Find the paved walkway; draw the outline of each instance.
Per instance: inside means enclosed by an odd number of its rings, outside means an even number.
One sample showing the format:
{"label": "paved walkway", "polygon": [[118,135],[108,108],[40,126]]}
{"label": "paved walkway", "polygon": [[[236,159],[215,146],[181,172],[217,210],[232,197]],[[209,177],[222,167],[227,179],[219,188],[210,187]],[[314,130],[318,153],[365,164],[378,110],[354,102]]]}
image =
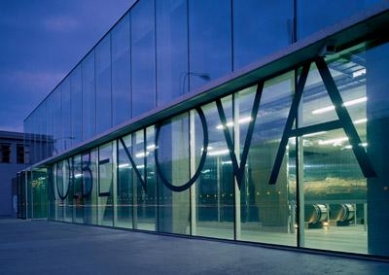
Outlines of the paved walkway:
{"label": "paved walkway", "polygon": [[0,274],[57,274],[132,274],[137,275],[142,274],[173,275],[177,274],[190,275],[237,274],[241,275],[256,274],[300,274],[351,274],[355,275],[380,274],[389,274],[389,262],[381,262],[360,260],[324,255],[319,255],[222,242],[191,239],[95,227],[43,221],[27,221],[11,219],[0,219]]}

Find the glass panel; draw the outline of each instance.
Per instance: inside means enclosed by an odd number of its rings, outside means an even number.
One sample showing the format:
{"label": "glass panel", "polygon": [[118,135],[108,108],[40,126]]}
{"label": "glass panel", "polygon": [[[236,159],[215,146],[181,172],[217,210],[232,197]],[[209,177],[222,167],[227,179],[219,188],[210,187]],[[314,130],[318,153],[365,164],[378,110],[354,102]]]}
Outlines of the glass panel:
{"label": "glass panel", "polygon": [[[224,136],[223,129],[217,108],[215,102],[202,107],[207,118],[209,142],[207,157],[199,179],[196,185],[196,216],[197,220],[193,232],[194,235],[205,236],[229,239],[234,239],[234,201],[235,199],[233,171],[229,154],[229,150]],[[223,105],[225,114],[228,122],[232,120],[232,96],[223,99]],[[202,138],[202,130],[200,122],[197,121],[195,131],[197,136]]]}
{"label": "glass panel", "polygon": [[96,133],[100,133],[112,127],[112,112],[111,73],[111,46],[110,35],[107,35],[97,46],[95,50],[96,72]]}
{"label": "glass panel", "polygon": [[53,190],[55,201],[55,206],[56,212],[55,214],[56,220],[63,221],[64,216],[64,212],[63,195],[64,195],[63,184],[64,177],[63,170],[63,162],[58,162],[60,163],[56,163],[53,167]]}
{"label": "glass panel", "polygon": [[[295,194],[290,193],[290,182],[293,178],[287,168],[289,164],[285,155],[281,164],[276,184],[270,185],[269,180],[289,112],[294,90],[294,73],[287,73],[265,82],[257,116],[243,181],[240,190],[241,204],[241,239],[243,240],[266,243],[296,246],[296,234],[293,219],[294,212],[292,211],[296,200]],[[250,117],[256,87],[252,87],[239,93],[239,108],[241,123],[239,123],[241,136],[240,145],[244,147],[244,142],[247,132],[247,121],[246,117]]]}
{"label": "glass panel", "polygon": [[155,160],[154,153],[156,148],[155,141],[155,130],[153,126],[146,129],[146,166],[145,177],[147,189],[147,193],[143,188],[139,188],[139,182],[138,185],[138,211],[137,215],[138,229],[151,230],[156,231],[156,220],[157,198],[157,185]]}
{"label": "glass panel", "polygon": [[184,80],[186,79],[188,70],[188,45],[187,22],[187,1],[181,0],[173,1],[156,1],[156,8],[157,12],[156,17],[157,22],[156,26],[157,30],[157,75],[158,73],[157,84],[157,105],[160,106],[175,99],[186,91]]}
{"label": "glass panel", "polygon": [[99,147],[98,172],[98,201],[97,199],[98,207],[98,224],[101,225],[113,226],[113,145],[111,142]]}
{"label": "glass panel", "polygon": [[[364,223],[365,217],[366,191],[366,180],[363,175],[353,152],[349,146],[344,130],[339,129],[318,135],[302,138],[302,152],[303,158],[300,162],[303,166],[302,179],[299,184],[304,186],[300,187],[300,213],[304,218],[304,224],[299,225],[305,229],[300,232],[300,245],[310,248],[367,254],[367,233]],[[331,142],[336,139],[340,141]]]}
{"label": "glass panel", "polygon": [[[334,1],[319,0],[314,2],[307,0],[297,0],[297,23],[298,39],[302,39],[309,35],[314,33],[324,28],[332,25],[355,14],[380,1],[378,0],[360,0],[350,1],[346,0]],[[319,13],[322,19],[321,21],[316,18]]]}
{"label": "glass panel", "polygon": [[[59,200],[58,195],[56,191],[55,174],[55,170],[56,164],[54,164],[47,168],[47,191],[48,205],[48,220],[52,220],[56,221],[60,219],[57,217],[58,203]],[[19,195],[19,185],[18,187],[18,197]],[[18,177],[20,176],[19,174]]]}
{"label": "glass panel", "polygon": [[118,141],[118,172],[117,203],[118,215],[117,222],[117,226],[127,228],[133,228],[133,204],[134,206],[133,197],[133,193],[134,177],[136,177],[133,172],[133,168],[129,158],[125,150],[126,148],[132,157],[134,156],[132,148],[131,135],[122,138],[125,144],[123,146],[122,142]]}
{"label": "glass panel", "polygon": [[[62,127],[61,106],[61,88],[60,86],[55,89],[51,95],[52,97],[52,101],[53,107],[52,111],[53,119],[53,142],[54,146],[53,151],[54,155],[58,154],[62,151],[63,145],[64,144],[60,143],[64,141],[61,139],[62,135]],[[34,154],[33,147],[32,149],[32,155]]]}
{"label": "glass panel", "polygon": [[89,151],[82,154],[82,172],[83,178],[82,187],[84,210],[84,224],[97,224],[98,212],[98,180],[97,149],[94,150]]}
{"label": "glass panel", "polygon": [[[343,102],[338,108],[345,108],[351,119],[351,124],[343,118],[338,116],[327,91],[324,87],[324,82],[332,79],[321,79],[315,67],[311,70],[319,81],[312,81],[315,77],[308,78],[308,84],[305,89],[302,110],[303,125],[316,125],[320,123],[335,120],[340,122],[340,129],[333,130],[324,128],[297,139],[290,139],[290,149],[298,142],[297,152],[290,151],[290,156],[296,154],[300,156],[297,165],[300,175],[297,179],[296,189],[300,192],[299,211],[301,219],[299,227],[300,245],[305,247],[328,250],[366,254],[374,247],[367,234],[367,225],[370,225],[371,199],[368,195],[367,181],[362,172],[362,168],[367,168],[370,159],[366,156],[357,156],[349,142],[357,138],[362,141],[357,145],[370,151],[372,142],[366,135],[370,121],[366,106],[374,96],[367,94],[366,77],[369,72],[363,47],[355,47],[352,51],[348,50],[329,57],[328,66],[332,77],[336,84]],[[357,137],[349,136],[344,131],[355,127]],[[373,170],[377,169],[377,165],[373,162]],[[334,96],[337,91],[330,91]]]}
{"label": "glass panel", "polygon": [[315,64],[312,62],[302,97],[302,104],[299,105],[305,115],[299,120],[299,127],[308,126],[331,121],[338,120],[338,117],[336,113],[331,100],[325,86],[322,78]]}
{"label": "glass panel", "polygon": [[33,206],[33,219],[47,218],[48,214],[47,185],[47,173],[46,169],[35,169],[37,170],[32,170],[31,177],[32,175],[32,190],[33,202],[32,200]]}
{"label": "glass panel", "polygon": [[70,137],[74,145],[79,143],[83,141],[82,131],[83,127],[83,118],[82,120],[83,113],[82,106],[83,102],[82,91],[82,73],[81,66],[77,66],[70,76],[71,82],[71,121],[72,129]]}
{"label": "glass panel", "polygon": [[74,222],[77,223],[82,223],[84,222],[83,217],[84,219],[84,204],[83,199],[84,201],[83,192],[83,181],[82,160],[81,155],[78,155],[73,158],[73,171],[74,177],[73,181],[74,187],[74,197],[73,195],[75,209],[74,210]]}
{"label": "glass panel", "polygon": [[40,118],[41,130],[40,142],[40,146],[42,153],[42,160],[47,158],[51,156],[51,139],[49,138],[48,131],[49,131],[48,124],[48,118],[49,102],[46,100],[41,103],[42,113]]}
{"label": "glass panel", "polygon": [[129,16],[124,16],[112,31],[111,35],[112,43],[112,106],[113,126],[117,125],[131,118],[131,102],[130,77],[131,73],[130,68],[131,68],[130,51],[130,23]]}
{"label": "glass panel", "polygon": [[[55,152],[54,150],[55,148],[55,144],[54,137],[55,131],[54,133],[55,125],[54,126],[55,118],[55,114],[57,110],[54,98],[54,92],[53,92],[46,98],[47,106],[47,125],[48,129],[47,133],[48,137],[48,153],[51,157]],[[33,157],[32,154],[31,152],[31,157]],[[31,147],[30,150],[32,149]]]}
{"label": "glass panel", "polygon": [[90,139],[95,134],[96,130],[95,120],[96,116],[95,113],[96,109],[95,102],[96,98],[95,93],[95,65],[94,50],[82,61],[82,76],[83,98],[83,117],[82,115],[83,121],[83,134],[84,140]]}
{"label": "glass panel", "polygon": [[211,79],[215,79],[224,75],[232,70],[231,41],[231,5],[230,1],[220,0],[214,0],[212,1],[189,1],[189,31],[190,51],[189,55],[190,61],[190,66],[186,81],[184,81],[183,86],[185,91],[193,89],[205,84]]}
{"label": "glass panel", "polygon": [[292,35],[293,26],[292,22],[293,14],[293,1],[279,1],[265,0],[267,1],[249,0],[241,1],[237,0],[233,0],[234,4],[233,18],[234,38],[234,70],[238,69],[262,57],[279,50],[292,42]]}
{"label": "glass panel", "polygon": [[73,188],[72,182],[71,171],[71,159],[66,159],[66,160],[59,162],[56,166],[55,176],[56,188],[57,193],[60,200],[59,201],[58,215],[61,221],[73,222],[73,192],[72,188]]}
{"label": "glass panel", "polygon": [[155,29],[154,6],[154,1],[140,1],[132,8],[131,25],[131,37],[132,61],[131,65],[132,79],[132,117],[138,116],[150,110],[156,106],[155,53]]}
{"label": "glass panel", "polygon": [[134,224],[137,229],[138,227],[138,215],[145,216],[144,211],[147,209],[143,206],[145,194],[146,196],[145,190],[142,186],[142,180],[145,185],[147,168],[146,165],[146,158],[150,153],[145,146],[146,146],[145,142],[144,131],[140,130],[133,134],[132,136],[133,152],[133,156],[136,168],[139,172],[139,176],[134,177],[134,183],[133,187],[134,197]]}
{"label": "glass panel", "polygon": [[190,234],[189,230],[190,212],[190,206],[189,189],[180,192],[172,191],[175,188],[179,188],[189,181],[190,177],[189,140],[189,119],[187,113],[164,122],[160,129],[157,146],[158,150],[158,163],[159,175],[163,177],[165,185],[161,182],[158,186],[159,196],[159,218],[158,231],[185,234]]}
{"label": "glass panel", "polygon": [[71,148],[72,144],[72,136],[71,129],[72,131],[71,118],[71,102],[70,85],[70,81],[67,77],[61,85],[61,103],[62,121],[61,126],[62,124],[62,130],[61,134],[58,138],[57,136],[57,141],[61,147],[61,151],[63,150],[65,151]]}

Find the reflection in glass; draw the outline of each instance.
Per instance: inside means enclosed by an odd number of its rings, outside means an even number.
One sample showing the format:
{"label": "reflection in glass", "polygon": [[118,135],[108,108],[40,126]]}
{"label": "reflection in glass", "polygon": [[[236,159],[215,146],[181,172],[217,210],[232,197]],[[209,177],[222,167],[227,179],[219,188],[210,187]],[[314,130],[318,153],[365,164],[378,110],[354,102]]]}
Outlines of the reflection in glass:
{"label": "reflection in glass", "polygon": [[292,42],[293,30],[292,18],[293,18],[293,1],[278,1],[268,0],[264,1],[252,0],[247,0],[243,1],[237,0],[233,0],[234,4],[233,20],[234,42],[234,70],[238,69],[263,57],[271,53],[278,51]]}
{"label": "reflection in glass", "polygon": [[104,145],[99,148],[98,169],[98,191],[98,224],[112,226],[113,224],[113,143],[111,142]]}
{"label": "reflection in glass", "polygon": [[[300,233],[300,246],[319,249],[367,254],[367,234],[364,222],[366,218],[366,180],[363,175],[352,150],[350,150],[346,134],[340,129],[299,138],[302,169],[299,182],[300,188],[296,186],[296,182],[290,182],[295,192],[297,187],[300,194],[299,213],[303,218],[304,226]],[[290,145],[290,155],[294,155],[294,146]],[[290,140],[295,144],[295,139]],[[293,175],[293,170],[289,172]]]}
{"label": "reflection in glass", "polygon": [[157,79],[157,91],[158,89],[157,105],[160,106],[175,99],[186,91],[186,89],[183,85],[183,77],[188,71],[188,56],[187,23],[187,1],[180,0],[178,1],[156,1],[156,18],[157,22],[156,26],[157,36]]}
{"label": "reflection in glass", "polygon": [[96,70],[95,74],[96,80],[96,114],[96,133],[100,133],[108,129],[112,126],[112,93],[111,64],[111,35],[109,34],[98,44],[95,50],[95,58]]}
{"label": "reflection in glass", "polygon": [[[379,1],[375,0],[365,1],[361,0],[355,1],[351,1],[343,0],[330,2],[325,0],[312,1],[306,0],[297,0],[297,12],[298,17],[297,24],[297,38],[300,40],[322,29],[333,25],[338,22],[343,20],[357,13],[362,11],[373,4]],[[317,20],[317,15],[320,14],[323,20]]]}
{"label": "reflection in glass", "polygon": [[81,155],[76,155],[78,156],[73,157],[73,187],[74,191],[73,195],[74,211],[74,222],[77,223],[83,223],[84,221],[84,208],[85,210],[83,192],[84,194],[83,187],[83,178],[82,163],[82,159]]}
{"label": "reflection in glass", "polygon": [[82,153],[82,164],[83,186],[83,194],[84,198],[83,200],[85,209],[84,210],[84,224],[97,224],[98,212],[98,176],[97,153],[97,149],[96,149]]}
{"label": "reflection in glass", "polygon": [[132,11],[131,22],[131,68],[132,76],[131,80],[132,86],[132,117],[138,116],[150,110],[156,106],[155,69],[155,29],[154,6],[154,1],[139,1]]}
{"label": "reflection in glass", "polygon": [[188,75],[187,84],[190,90],[194,89],[207,83],[207,79],[202,78],[197,75],[199,73],[208,75],[211,79],[215,79],[232,71],[231,40],[232,33],[231,26],[231,5],[230,1],[220,0],[214,0],[212,1],[189,1],[189,38],[190,44],[189,61],[190,65],[189,72],[197,73]]}
{"label": "reflection in glass", "polygon": [[82,90],[82,71],[81,66],[77,66],[70,76],[71,82],[71,132],[68,136],[72,138],[72,144],[77,144],[83,141],[83,122],[82,117],[83,113],[82,106],[83,102],[82,97],[83,99]]}
{"label": "reflection in glass", "polygon": [[[173,192],[171,188],[178,188],[186,184],[190,179],[189,136],[189,118],[188,113],[186,113],[164,122],[160,129],[157,146],[158,150],[159,174],[164,183],[159,184],[158,188],[159,198],[159,216],[164,218],[159,219],[159,230],[166,232],[185,234],[189,234],[189,217],[190,212],[189,195],[189,188],[182,192]],[[168,185],[173,187],[166,187]]]}
{"label": "reflection in glass", "polygon": [[83,113],[82,117],[83,121],[83,136],[84,140],[91,138],[95,134],[96,130],[95,112],[96,110],[95,102],[96,98],[95,91],[95,65],[94,50],[82,61],[82,80],[83,98],[82,102],[83,108],[82,107]]}
{"label": "reflection in glass", "polygon": [[116,202],[118,215],[117,222],[117,227],[133,228],[133,193],[134,177],[137,175],[134,175],[132,165],[127,155],[126,150],[133,156],[132,141],[131,135],[122,138],[125,144],[123,146],[122,142],[118,142],[118,162],[117,193],[117,200]]}
{"label": "reflection in glass", "polygon": [[113,126],[117,125],[131,118],[131,96],[130,83],[131,70],[130,41],[130,23],[129,16],[124,16],[121,20],[114,28],[111,33],[112,45],[112,114]]}
{"label": "reflection in glass", "polygon": [[[276,184],[269,185],[270,174],[273,167],[280,142],[285,126],[286,120],[290,110],[292,97],[294,90],[294,74],[291,72],[266,81],[263,89],[257,117],[246,167],[244,180],[241,187],[241,239],[257,242],[296,246],[296,236],[292,220],[293,214],[292,210],[295,204],[296,198],[289,193],[289,177],[287,169],[287,155],[283,158]],[[236,103],[239,107],[241,117],[247,117],[252,107],[253,97],[256,92],[255,86],[240,92]],[[240,144],[243,145],[247,124],[241,123],[239,127],[241,134]]]}
{"label": "reflection in glass", "polygon": [[[234,239],[234,205],[235,197],[233,171],[229,154],[229,150],[224,136],[223,131],[220,127],[221,123],[215,102],[202,107],[207,119],[209,140],[208,152],[206,160],[199,179],[196,184],[196,208],[197,216],[196,227],[194,232],[196,235],[229,239]],[[228,121],[232,120],[232,97],[229,96],[222,101],[224,112]],[[196,132],[200,130],[201,125],[196,123]]]}

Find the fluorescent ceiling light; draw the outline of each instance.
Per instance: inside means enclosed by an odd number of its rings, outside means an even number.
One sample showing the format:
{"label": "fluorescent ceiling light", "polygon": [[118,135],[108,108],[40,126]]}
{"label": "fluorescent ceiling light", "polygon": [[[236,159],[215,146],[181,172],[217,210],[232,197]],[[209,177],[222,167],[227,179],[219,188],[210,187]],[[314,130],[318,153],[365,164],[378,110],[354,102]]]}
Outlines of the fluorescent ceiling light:
{"label": "fluorescent ceiling light", "polygon": [[120,164],[119,163],[118,168],[125,168],[130,167],[130,164],[128,163],[122,163],[124,164]]}
{"label": "fluorescent ceiling light", "polygon": [[367,118],[363,118],[358,120],[353,121],[354,124],[359,124],[366,123],[367,122]]}
{"label": "fluorescent ceiling light", "polygon": [[312,111],[312,114],[319,114],[331,111],[335,109],[336,108],[332,105],[330,106],[329,106],[318,109]]}
{"label": "fluorescent ceiling light", "polygon": [[149,154],[148,150],[145,154],[145,152],[140,152],[135,155],[136,158],[142,158],[149,155]]}
{"label": "fluorescent ceiling light", "polygon": [[319,132],[311,133],[303,135],[303,137],[310,137],[320,135],[327,133],[326,131],[321,131]]}
{"label": "fluorescent ceiling light", "polygon": [[358,70],[352,73],[353,78],[355,78],[366,74],[366,69],[364,68],[359,70]]}
{"label": "fluorescent ceiling light", "polygon": [[[367,101],[367,97],[362,97],[360,98],[359,98],[344,102],[342,106],[349,107],[347,106],[352,106],[357,104],[362,103]],[[312,114],[319,114],[331,111],[335,109],[336,108],[332,105],[330,106],[328,106],[314,110],[313,109]]]}
{"label": "fluorescent ceiling light", "polygon": [[220,150],[212,151],[208,152],[209,157],[210,156],[214,156],[223,155],[229,154],[229,150],[227,149],[224,149]]}
{"label": "fluorescent ceiling light", "polygon": [[[238,123],[241,124],[250,123],[248,122],[252,121],[252,119],[249,115],[249,117],[244,117],[240,119],[239,119]],[[227,127],[231,127],[235,124],[231,121],[229,122],[227,122],[226,125]],[[222,129],[224,128],[222,124],[216,126],[216,129]]]}
{"label": "fluorescent ceiling light", "polygon": [[350,106],[365,102],[367,101],[367,97],[362,97],[360,98],[359,98],[345,102],[344,103],[343,105],[347,107],[348,106]]}
{"label": "fluorescent ceiling light", "polygon": [[337,138],[325,140],[321,140],[319,141],[319,145],[326,145],[330,144],[334,145],[334,146],[339,144],[345,141],[348,141],[348,137],[339,137],[341,138]]}
{"label": "fluorescent ceiling light", "polygon": [[[360,143],[362,144],[358,144],[363,147],[367,147],[368,145],[368,143]],[[351,149],[353,147],[350,145],[348,145],[343,148],[347,149]]]}
{"label": "fluorescent ceiling light", "polygon": [[156,149],[156,145],[155,144],[151,144],[147,146],[146,149],[152,151]]}

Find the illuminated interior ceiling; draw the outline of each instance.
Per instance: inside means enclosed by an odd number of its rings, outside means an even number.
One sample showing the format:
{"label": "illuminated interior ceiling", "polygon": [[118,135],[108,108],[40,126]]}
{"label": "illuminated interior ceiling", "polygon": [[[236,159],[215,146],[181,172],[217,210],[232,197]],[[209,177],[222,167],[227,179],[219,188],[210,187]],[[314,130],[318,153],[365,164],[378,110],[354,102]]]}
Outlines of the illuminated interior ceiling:
{"label": "illuminated interior ceiling", "polygon": [[[366,113],[365,108],[367,99],[366,94],[366,72],[365,61],[361,55],[347,53],[340,56],[334,61],[328,64],[332,76],[342,96],[343,101],[353,121],[357,131],[362,141],[366,138]],[[253,140],[268,142],[273,136],[273,139],[279,139],[284,128],[284,124],[290,110],[292,95],[292,74],[286,74],[266,82],[260,105],[256,123]],[[314,125],[329,121],[338,120],[338,118],[321,77],[315,65],[312,64],[305,87],[300,105],[302,112],[300,126]],[[341,147],[349,149],[347,138],[344,133],[343,129],[329,131],[322,131],[306,136],[304,144],[307,147],[320,145],[323,150],[339,150],[334,147]],[[250,120],[253,98],[249,97],[239,97],[240,102],[239,106],[241,115],[239,119],[240,127],[245,128]],[[210,116],[207,116],[208,124],[213,126],[209,127],[210,137],[214,136],[221,137],[215,131],[222,132],[219,116],[215,107]],[[221,141],[214,141],[210,140],[213,149],[221,150],[226,147],[224,137]],[[231,113],[228,106],[224,105],[227,116]],[[231,129],[232,123],[231,119],[228,119],[230,125],[226,125]]]}

